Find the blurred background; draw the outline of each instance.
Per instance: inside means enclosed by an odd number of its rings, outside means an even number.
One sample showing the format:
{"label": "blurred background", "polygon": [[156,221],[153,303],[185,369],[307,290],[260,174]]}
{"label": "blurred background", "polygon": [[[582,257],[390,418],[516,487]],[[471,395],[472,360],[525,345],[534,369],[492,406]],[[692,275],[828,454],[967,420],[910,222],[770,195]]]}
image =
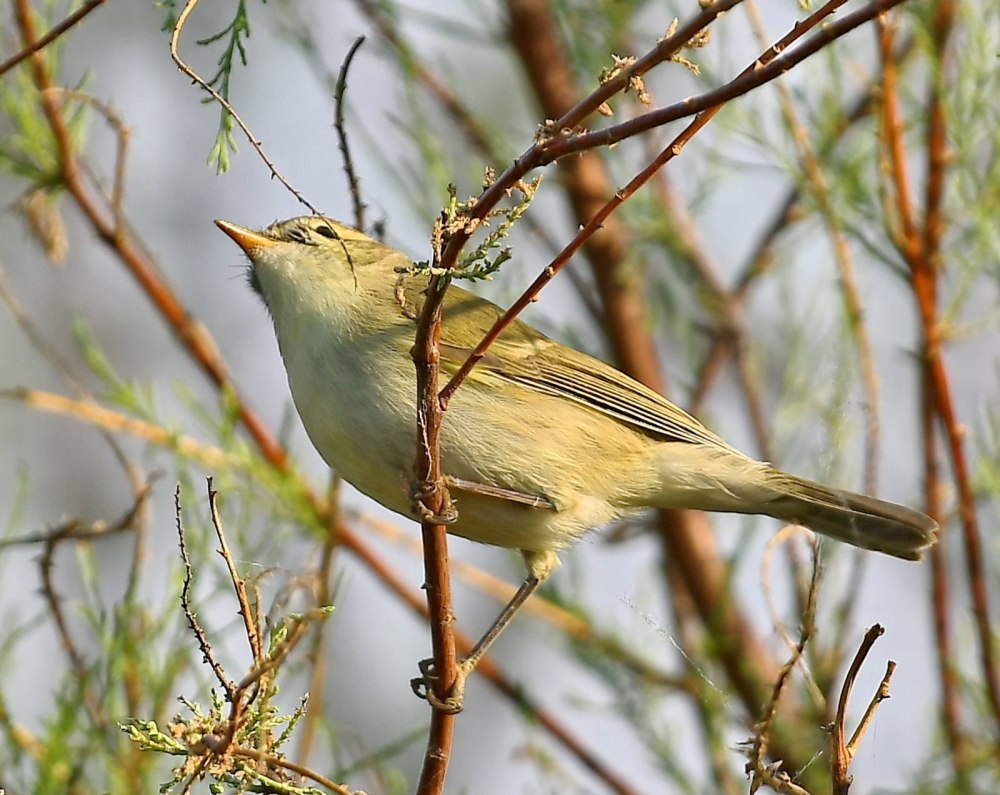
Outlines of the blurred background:
{"label": "blurred background", "polygon": [[[848,713],[851,731],[893,659],[892,700],[882,704],[851,765],[857,791],[995,792],[1000,705],[993,701],[997,466],[997,54],[1000,26],[968,3],[904,2],[881,28],[869,23],[771,83],[730,103],[547,289],[525,317],[550,335],[630,369],[653,366],[670,396],[743,451],[802,475],[932,511],[944,527],[936,559],[913,565],[824,543],[817,612],[803,619],[812,553],[800,537],[772,546],[777,522],[757,517],[646,517],[593,535],[568,554],[544,596],[565,612],[519,616],[494,653],[501,670],[545,716],[553,715],[608,772],[596,774],[538,715],[474,676],[457,729],[447,792],[745,792],[745,741],[756,736],[781,666],[792,658],[803,624],[814,632],[781,697],[769,752],[810,793],[831,788],[829,733],[845,672],[869,625],[886,627],[859,675]],[[8,792],[148,792],[170,779],[178,758],[140,752],[116,725],[136,718],[165,724],[187,698],[208,710],[213,677],[184,621],[174,499],[178,483],[194,570],[193,607],[233,680],[252,664],[208,514],[204,476],[213,474],[229,541],[243,577],[261,577],[262,609],[302,609],[286,584],[308,580],[310,597],[336,606],[283,665],[275,705],[290,713],[307,690],[312,701],[284,753],[331,778],[367,792],[413,792],[424,751],[428,706],[411,695],[409,681],[429,649],[427,626],[356,550],[337,548],[287,480],[275,475],[223,395],[123,261],[123,239],[211,338],[240,398],[275,434],[316,495],[327,495],[330,476],[296,418],[267,313],[246,283],[244,257],[211,222],[218,217],[255,228],[308,211],[272,175],[237,129],[234,152],[218,142],[221,109],[170,60],[169,40],[178,5],[109,1],[43,52],[0,74],[0,263],[6,307],[0,317],[0,634],[0,785]],[[354,39],[366,36],[346,79],[346,124],[371,231],[417,260],[430,258],[429,231],[453,183],[461,199],[479,194],[487,165],[499,173],[532,144],[540,124],[591,91],[615,56],[641,55],[700,6],[633,2],[248,2],[197,4],[180,36],[180,55],[207,80],[232,45],[234,63],[222,73],[229,99],[285,178],[323,214],[354,222],[334,128],[333,82]],[[474,287],[499,303],[512,302],[591,213],[679,133],[686,120],[546,169],[538,197],[512,234],[513,258],[492,282]],[[740,5],[712,26],[711,40],[644,78],[654,108],[724,84],[810,12],[790,2]],[[423,580],[418,527],[339,485],[340,517],[414,594]],[[460,629],[477,636],[499,609],[477,573],[521,581],[521,561],[511,553],[453,539],[451,557],[474,567],[474,577],[455,572],[455,609]],[[48,92],[65,114],[83,189],[113,228],[115,168],[123,168],[121,222],[114,240],[104,239],[67,179],[39,94],[38,69],[72,94]],[[22,50],[25,8],[41,35],[78,6],[16,0],[0,10],[0,62]],[[87,420],[80,408],[52,413],[19,388],[67,396],[164,430],[158,441]],[[142,484],[152,478],[150,497],[120,531],[61,537],[129,514]],[[633,91],[612,101],[615,117],[586,120],[603,127],[648,111]],[[181,435],[231,455],[208,464],[176,442]],[[127,131],[127,157],[119,166],[119,131],[101,115],[111,107]]]}

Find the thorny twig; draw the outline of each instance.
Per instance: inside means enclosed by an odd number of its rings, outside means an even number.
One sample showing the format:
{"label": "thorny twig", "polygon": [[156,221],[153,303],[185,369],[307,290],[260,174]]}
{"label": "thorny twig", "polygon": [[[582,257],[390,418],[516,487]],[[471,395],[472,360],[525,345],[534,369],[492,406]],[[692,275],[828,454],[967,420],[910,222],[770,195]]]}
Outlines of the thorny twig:
{"label": "thorny twig", "polygon": [[180,596],[180,601],[183,613],[202,653],[203,661],[209,665],[230,702],[235,701],[236,686],[228,677],[222,665],[215,657],[205,631],[201,626],[191,606],[190,592],[193,581],[193,569],[188,554],[182,518],[181,493],[180,483],[174,493],[175,523],[178,534],[179,549],[185,573]]}
{"label": "thorny twig", "polygon": [[[783,760],[777,760],[771,764],[766,763],[769,752],[771,728],[777,714],[778,702],[790,678],[792,672],[802,659],[807,646],[815,631],[816,608],[822,568],[819,557],[819,545],[814,536],[811,540],[812,552],[812,570],[805,607],[801,617],[799,641],[791,646],[791,655],[779,671],[760,721],[754,728],[754,734],[750,742],[746,744],[748,760],[746,768],[751,777],[750,794],[755,793],[763,784],[788,795],[808,795],[807,791],[795,783],[788,773],[782,770]],[[769,551],[791,537],[798,530],[794,529],[789,533],[776,535],[769,545]],[[786,641],[790,641],[786,631],[779,621],[775,623]],[[767,587],[766,567],[762,572],[762,580]],[[769,595],[769,586],[765,590]]]}
{"label": "thorny twig", "polygon": [[344,169],[353,206],[354,225],[356,229],[365,231],[365,212],[366,206],[361,197],[360,182],[351,156],[344,116],[345,94],[347,83],[347,75],[354,57],[366,39],[361,35],[354,42],[344,59],[339,72],[334,93],[335,117],[334,126],[336,131]]}

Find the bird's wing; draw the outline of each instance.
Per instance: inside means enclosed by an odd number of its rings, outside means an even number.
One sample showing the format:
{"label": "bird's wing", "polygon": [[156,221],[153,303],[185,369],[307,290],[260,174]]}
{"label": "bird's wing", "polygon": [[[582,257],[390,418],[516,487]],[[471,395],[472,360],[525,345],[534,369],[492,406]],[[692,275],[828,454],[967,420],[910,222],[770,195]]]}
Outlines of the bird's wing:
{"label": "bird's wing", "polygon": [[[555,342],[525,323],[516,320],[494,345],[477,367],[498,377],[539,392],[567,399],[597,411],[635,428],[667,441],[703,444],[735,452],[733,448],[690,415],[653,390],[599,360]],[[472,352],[471,348],[459,344],[449,331],[459,328],[461,339],[467,341],[471,336],[482,337],[501,313],[500,308],[452,285],[446,295],[441,344],[442,367],[447,372],[454,372]]]}

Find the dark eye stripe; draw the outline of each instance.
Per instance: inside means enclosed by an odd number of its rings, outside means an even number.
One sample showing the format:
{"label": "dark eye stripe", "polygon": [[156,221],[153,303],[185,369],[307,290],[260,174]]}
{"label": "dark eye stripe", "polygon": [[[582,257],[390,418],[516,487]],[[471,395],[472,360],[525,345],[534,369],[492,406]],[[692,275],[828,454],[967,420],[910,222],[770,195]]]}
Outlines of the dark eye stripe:
{"label": "dark eye stripe", "polygon": [[310,242],[307,230],[300,227],[292,227],[285,230],[285,238],[291,241],[309,245]]}
{"label": "dark eye stripe", "polygon": [[325,224],[322,224],[315,227],[315,232],[325,237],[332,239],[336,239],[337,236],[331,227]]}

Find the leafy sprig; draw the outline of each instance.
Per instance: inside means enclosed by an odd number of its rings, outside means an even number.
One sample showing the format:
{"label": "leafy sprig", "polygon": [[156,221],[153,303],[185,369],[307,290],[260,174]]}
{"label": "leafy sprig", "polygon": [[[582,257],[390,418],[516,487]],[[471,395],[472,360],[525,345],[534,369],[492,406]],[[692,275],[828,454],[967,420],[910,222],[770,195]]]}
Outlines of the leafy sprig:
{"label": "leafy sprig", "polygon": [[[463,202],[457,199],[457,190],[453,184],[448,185],[448,200],[434,226],[431,240],[434,257],[433,262],[424,261],[415,263],[413,270],[440,276],[450,279],[462,279],[472,281],[488,281],[512,255],[510,246],[503,244],[516,222],[525,214],[542,180],[539,176],[529,182],[519,181],[509,193],[520,193],[520,199],[512,205],[492,210],[485,219],[473,218],[471,212],[477,201],[473,196]],[[448,238],[461,229],[471,232],[476,231],[480,226],[489,227],[491,219],[500,219],[473,251],[461,258],[454,269],[445,269],[437,266]],[[492,169],[487,168],[483,185],[487,187],[496,179]]]}

